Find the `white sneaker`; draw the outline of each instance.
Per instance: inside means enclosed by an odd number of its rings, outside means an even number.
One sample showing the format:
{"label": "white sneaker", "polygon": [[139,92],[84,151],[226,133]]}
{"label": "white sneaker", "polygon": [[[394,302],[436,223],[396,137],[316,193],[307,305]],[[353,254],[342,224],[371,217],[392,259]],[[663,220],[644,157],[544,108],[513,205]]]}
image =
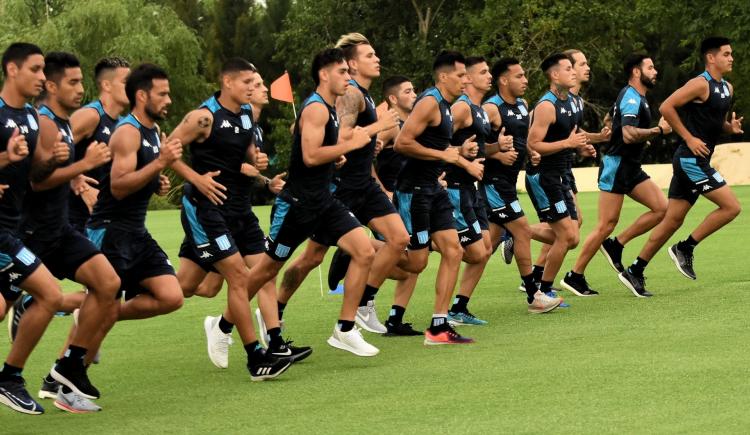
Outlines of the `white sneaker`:
{"label": "white sneaker", "polygon": [[221,331],[218,326],[221,317],[215,317],[207,316],[204,320],[204,328],[207,340],[207,348],[209,358],[214,365],[219,368],[228,368],[228,355],[229,347],[234,343],[230,334],[226,334]]}
{"label": "white sneaker", "polygon": [[528,312],[531,314],[541,314],[546,313],[555,309],[559,306],[562,301],[560,298],[552,298],[546,295],[540,291],[537,291],[534,296],[534,301],[528,304]]}
{"label": "white sneaker", "polygon": [[347,332],[343,332],[336,326],[331,337],[326,342],[333,347],[350,352],[358,356],[367,357],[374,356],[379,353],[379,349],[366,342],[358,328],[354,328]]}
{"label": "white sneaker", "polygon": [[366,306],[362,307],[358,307],[355,318],[355,322],[363,329],[369,332],[380,334],[384,334],[387,332],[387,328],[379,321],[376,310],[374,305],[374,301],[368,301]]}
{"label": "white sneaker", "polygon": [[260,344],[265,348],[267,348],[270,341],[270,337],[268,335],[267,328],[260,310],[258,307],[255,311],[255,316],[257,321],[258,327],[258,336]]}

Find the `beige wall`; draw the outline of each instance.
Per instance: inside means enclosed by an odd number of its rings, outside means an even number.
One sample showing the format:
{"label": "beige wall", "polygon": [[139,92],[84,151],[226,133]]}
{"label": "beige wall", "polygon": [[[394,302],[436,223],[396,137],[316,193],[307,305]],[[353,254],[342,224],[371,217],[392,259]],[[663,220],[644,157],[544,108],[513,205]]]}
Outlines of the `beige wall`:
{"label": "beige wall", "polygon": [[[730,185],[750,185],[750,143],[732,143],[717,146],[712,159],[712,166],[717,169]],[[598,191],[598,167],[589,167],[585,168],[575,168],[574,173],[579,191]],[[659,187],[664,189],[668,188],[672,175],[672,164],[655,164],[653,165],[644,165],[643,169]],[[521,173],[517,186],[519,191],[525,191],[524,178],[525,172]]]}

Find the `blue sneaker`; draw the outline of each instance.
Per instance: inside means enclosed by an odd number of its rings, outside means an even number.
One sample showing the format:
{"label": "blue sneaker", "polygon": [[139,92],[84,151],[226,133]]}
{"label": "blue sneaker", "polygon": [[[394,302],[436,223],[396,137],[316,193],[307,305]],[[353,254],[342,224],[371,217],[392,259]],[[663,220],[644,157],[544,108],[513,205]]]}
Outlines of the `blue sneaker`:
{"label": "blue sneaker", "polygon": [[0,404],[3,404],[16,411],[22,413],[36,415],[44,413],[44,408],[31,397],[25,388],[25,384],[24,379],[20,376],[13,376],[9,379],[0,381]]}
{"label": "blue sneaker", "polygon": [[484,320],[480,319],[476,317],[472,314],[467,312],[459,312],[455,313],[450,311],[448,314],[448,320],[451,325],[456,326],[464,325],[477,326],[485,326],[488,322]]}
{"label": "blue sneaker", "polygon": [[546,295],[551,298],[560,298],[562,302],[560,303],[559,308],[567,308],[571,306],[567,303],[563,301],[565,300],[562,297],[558,296],[557,292],[554,290],[547,292]]}

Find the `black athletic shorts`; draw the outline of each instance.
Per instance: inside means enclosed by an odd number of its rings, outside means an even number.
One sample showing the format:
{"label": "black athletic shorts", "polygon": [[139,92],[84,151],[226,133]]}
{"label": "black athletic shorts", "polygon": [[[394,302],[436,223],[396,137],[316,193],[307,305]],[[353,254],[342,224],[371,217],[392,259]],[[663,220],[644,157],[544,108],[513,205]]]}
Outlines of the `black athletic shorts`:
{"label": "black athletic shorts", "polygon": [[[363,225],[367,225],[372,219],[396,213],[393,204],[385,193],[373,179],[366,187],[359,189],[350,189],[341,187],[337,187],[334,191],[334,197],[338,199],[348,210],[352,212],[358,221]],[[332,246],[336,244],[336,240],[331,240],[322,234],[314,233],[310,238],[321,245]]]}
{"label": "black athletic shorts", "polygon": [[277,261],[286,261],[298,246],[315,234],[317,241],[325,241],[324,245],[331,246],[336,244],[341,237],[356,228],[361,227],[361,223],[356,218],[338,199],[333,197],[326,203],[312,206],[300,204],[286,192],[282,191],[276,198],[271,214],[271,228],[269,234],[266,238],[265,251],[271,258]]}
{"label": "black athletic shorts", "polygon": [[80,266],[100,252],[88,238],[69,225],[65,225],[60,234],[55,240],[44,240],[43,235],[23,234],[23,241],[26,246],[38,255],[42,262],[57,279],[64,279],[75,280],[75,275]]}
{"label": "black athletic shorts", "polygon": [[449,187],[447,191],[453,207],[453,213],[456,227],[461,245],[465,247],[478,241],[482,240],[482,230],[488,229],[486,210],[483,198],[478,193],[475,187],[471,185],[472,186]]}
{"label": "black athletic shorts", "polygon": [[435,232],[444,230],[457,229],[453,214],[454,209],[448,194],[439,184],[434,186],[426,187],[414,187],[407,191],[396,190],[394,197],[394,204],[410,235],[409,249],[414,250],[424,249],[430,246],[430,235]]}
{"label": "black athletic shorts", "polygon": [[265,251],[264,235],[257,218],[250,210],[246,215],[228,216],[221,212],[220,209],[207,201],[196,202],[183,195],[182,202],[181,220],[185,235],[179,251],[179,257],[189,259],[207,271],[215,271],[213,264],[238,252],[243,256],[259,254]]}
{"label": "black athletic shorts", "polygon": [[699,159],[695,157],[683,157],[675,155],[672,162],[673,168],[673,176],[669,187],[668,198],[673,199],[682,199],[687,201],[691,204],[695,204],[700,194],[705,194],[726,185],[726,182],[718,171],[711,167],[707,159]]}
{"label": "black athletic shorts", "polygon": [[577,194],[578,192],[577,186],[575,178],[572,167],[568,167],[565,173],[564,179],[564,183],[567,185],[574,194]]}
{"label": "black athletic shorts", "polygon": [[517,196],[516,186],[500,180],[490,183],[482,183],[481,188],[484,193],[484,198],[486,198],[488,219],[491,222],[500,225],[514,221],[524,216],[522,208]]}
{"label": "black athletic shorts", "polygon": [[116,228],[100,227],[96,228],[87,227],[87,236],[102,253],[106,256],[121,280],[121,290],[127,300],[147,290],[140,284],[144,279],[165,275],[176,275],[167,255],[145,229],[130,231]]}
{"label": "black athletic shorts", "polygon": [[629,160],[623,160],[622,156],[604,155],[599,168],[598,184],[599,190],[617,194],[628,194],[639,184],[651,178],[643,171],[640,163]]}
{"label": "black athletic shorts", "polygon": [[556,222],[575,213],[575,205],[570,187],[564,181],[565,172],[557,173],[551,171],[541,171],[532,175],[527,174],[525,182],[527,191],[537,212],[540,222]]}
{"label": "black athletic shorts", "polygon": [[21,289],[19,288],[22,284],[43,262],[13,234],[4,229],[0,231],[0,292],[7,301],[14,302],[21,294]]}
{"label": "black athletic shorts", "polygon": [[76,230],[84,236],[86,232],[86,226],[90,216],[90,212],[80,196],[71,194],[69,198],[68,206],[69,220],[70,225]]}

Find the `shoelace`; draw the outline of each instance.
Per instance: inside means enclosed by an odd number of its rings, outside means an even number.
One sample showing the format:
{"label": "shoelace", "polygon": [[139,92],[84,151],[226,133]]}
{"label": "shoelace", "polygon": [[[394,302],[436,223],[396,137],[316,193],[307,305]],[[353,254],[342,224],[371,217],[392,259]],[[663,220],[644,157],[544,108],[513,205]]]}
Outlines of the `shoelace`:
{"label": "shoelace", "polygon": [[229,334],[222,334],[224,335],[220,338],[219,338],[216,345],[218,351],[227,352],[229,348],[233,343],[233,340]]}

